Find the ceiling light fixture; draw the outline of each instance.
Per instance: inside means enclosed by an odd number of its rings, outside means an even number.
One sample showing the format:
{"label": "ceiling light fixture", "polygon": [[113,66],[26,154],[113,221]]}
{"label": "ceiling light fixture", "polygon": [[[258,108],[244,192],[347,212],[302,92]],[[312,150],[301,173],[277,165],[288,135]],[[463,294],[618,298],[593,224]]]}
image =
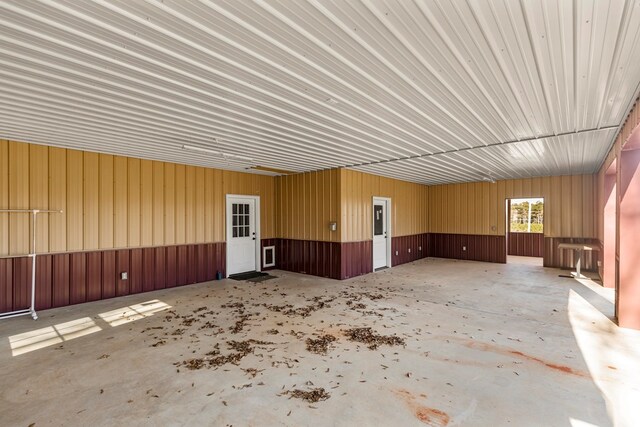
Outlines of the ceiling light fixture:
{"label": "ceiling light fixture", "polygon": [[207,148],[189,145],[182,145],[182,149],[190,151],[194,151],[206,153],[211,154],[222,157],[227,160],[235,160],[252,163],[253,159],[238,155],[212,150]]}
{"label": "ceiling light fixture", "polygon": [[495,184],[496,182],[497,181],[493,178],[489,176],[486,176],[482,178],[482,180],[490,183]]}

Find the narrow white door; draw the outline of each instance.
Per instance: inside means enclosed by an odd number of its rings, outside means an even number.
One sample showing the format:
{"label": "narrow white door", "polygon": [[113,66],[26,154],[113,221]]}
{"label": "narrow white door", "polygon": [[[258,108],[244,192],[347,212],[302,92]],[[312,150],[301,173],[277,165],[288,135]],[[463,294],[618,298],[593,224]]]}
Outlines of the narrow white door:
{"label": "narrow white door", "polygon": [[227,246],[228,256],[227,275],[252,271],[256,271],[256,204],[254,199],[233,197],[227,200]]}
{"label": "narrow white door", "polygon": [[388,231],[387,226],[388,204],[386,200],[374,199],[373,206],[373,266],[374,270],[379,268],[388,266]]}

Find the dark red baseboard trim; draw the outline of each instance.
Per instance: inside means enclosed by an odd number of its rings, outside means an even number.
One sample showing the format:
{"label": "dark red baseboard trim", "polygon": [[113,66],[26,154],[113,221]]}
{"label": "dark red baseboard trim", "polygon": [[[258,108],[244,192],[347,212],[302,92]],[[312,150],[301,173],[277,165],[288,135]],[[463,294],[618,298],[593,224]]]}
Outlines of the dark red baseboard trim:
{"label": "dark red baseboard trim", "polygon": [[[39,255],[37,259],[36,284],[36,309],[41,310],[178,286],[214,280],[218,271],[225,277],[225,243],[208,243],[202,244],[156,247]],[[0,258],[0,312],[5,312],[29,308],[31,294],[31,258]],[[120,272],[128,272],[128,280],[121,280]]]}
{"label": "dark red baseboard trim", "polygon": [[429,233],[429,256],[434,257],[481,261],[499,263],[506,263],[506,243],[505,236],[476,235],[460,234]]}
{"label": "dark red baseboard trim", "polygon": [[544,249],[544,237],[542,233],[511,232],[510,232],[507,239],[508,249],[508,255],[535,257],[543,257]]}
{"label": "dark red baseboard trim", "polygon": [[[543,265],[547,267],[571,269],[575,268],[575,251],[571,250],[562,250],[558,249],[558,244],[563,243],[602,244],[597,238],[580,238],[558,237],[544,237],[544,252]],[[599,252],[585,252],[581,267],[582,270],[596,272],[598,269]]]}
{"label": "dark red baseboard trim", "polygon": [[336,242],[315,241],[291,239],[281,239],[269,239],[275,241],[276,249],[276,268],[289,271],[336,279],[341,279],[341,244]]}

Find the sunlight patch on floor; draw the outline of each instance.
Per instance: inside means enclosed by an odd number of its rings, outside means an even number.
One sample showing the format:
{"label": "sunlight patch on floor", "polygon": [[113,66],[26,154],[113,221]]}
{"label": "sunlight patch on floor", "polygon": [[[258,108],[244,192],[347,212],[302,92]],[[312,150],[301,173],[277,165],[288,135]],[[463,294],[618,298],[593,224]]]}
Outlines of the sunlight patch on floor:
{"label": "sunlight patch on floor", "polygon": [[166,310],[171,308],[171,306],[159,300],[151,300],[149,301],[113,310],[99,314],[99,317],[113,327],[151,316],[158,312]]}
{"label": "sunlight patch on floor", "polygon": [[13,356],[16,356],[47,347],[97,332],[102,330],[95,322],[94,320],[88,317],[79,319],[23,333],[15,335],[9,337],[9,340]]}

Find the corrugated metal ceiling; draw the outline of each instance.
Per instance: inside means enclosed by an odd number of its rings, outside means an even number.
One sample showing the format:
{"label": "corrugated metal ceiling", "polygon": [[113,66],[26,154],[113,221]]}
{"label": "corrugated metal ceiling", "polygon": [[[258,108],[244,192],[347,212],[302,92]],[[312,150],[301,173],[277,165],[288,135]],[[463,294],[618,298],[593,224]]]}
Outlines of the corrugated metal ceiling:
{"label": "corrugated metal ceiling", "polygon": [[[236,170],[256,165],[295,171],[347,167],[427,184],[546,175],[592,173],[602,161],[637,92],[640,79],[640,1],[512,1],[397,1],[393,0],[331,1],[188,1],[75,0],[15,1],[0,0],[0,137],[51,145]],[[184,150],[183,145],[206,148],[220,154]]]}

